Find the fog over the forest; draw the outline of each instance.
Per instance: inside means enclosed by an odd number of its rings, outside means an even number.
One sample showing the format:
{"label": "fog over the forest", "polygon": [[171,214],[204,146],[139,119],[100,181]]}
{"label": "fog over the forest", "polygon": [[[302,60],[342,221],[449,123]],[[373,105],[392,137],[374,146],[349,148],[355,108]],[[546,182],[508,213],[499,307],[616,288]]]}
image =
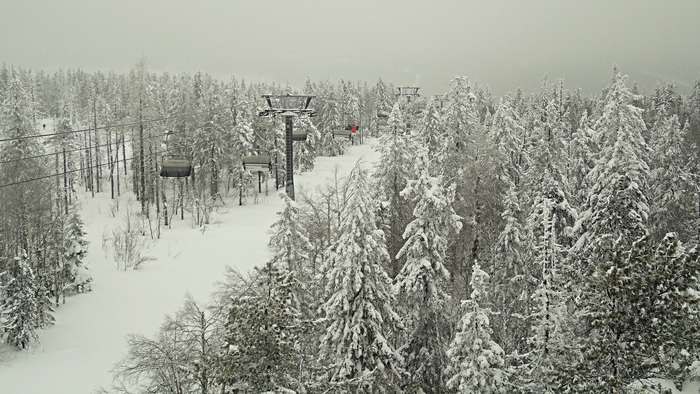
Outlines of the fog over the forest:
{"label": "fog over the forest", "polygon": [[700,0],[653,1],[649,0],[538,1],[394,0],[332,0],[256,1],[206,0],[193,2],[180,0],[123,1],[66,0],[2,0],[0,31],[0,62],[38,69],[79,68],[126,71],[144,55],[151,71],[190,72],[201,70],[223,78],[233,74],[250,79],[274,80],[300,86],[307,76],[313,79],[346,79],[375,81],[379,76],[398,84],[419,84],[429,93],[441,92],[455,75],[466,75],[489,86],[497,95],[516,88],[535,89],[546,74],[552,79],[564,78],[568,85],[593,93],[609,83],[612,64],[616,64],[643,88],[652,88],[660,81],[675,81],[683,92],[699,75]]}

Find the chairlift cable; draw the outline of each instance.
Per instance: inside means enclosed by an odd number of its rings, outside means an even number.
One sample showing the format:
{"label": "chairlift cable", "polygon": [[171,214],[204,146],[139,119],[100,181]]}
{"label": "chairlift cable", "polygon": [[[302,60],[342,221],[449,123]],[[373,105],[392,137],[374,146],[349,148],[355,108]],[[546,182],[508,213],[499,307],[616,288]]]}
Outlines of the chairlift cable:
{"label": "chairlift cable", "polygon": [[[31,156],[18,158],[14,159],[0,160],[0,164],[5,164],[27,160],[45,157],[51,157],[57,154],[72,153],[82,151],[86,151],[90,149],[99,148],[105,147],[122,143],[121,141],[115,141],[115,142],[98,145],[95,146],[76,148],[64,151],[59,151]],[[144,140],[149,140],[157,137],[165,135],[169,133],[160,133],[162,134],[153,135],[149,137],[144,138]],[[134,139],[131,139],[123,141],[124,144],[129,143],[135,141]]]}
{"label": "chairlift cable", "polygon": [[[26,179],[5,184],[0,185],[0,189],[8,187],[31,182],[39,180],[49,179],[57,176],[61,176],[78,172],[90,169],[94,169],[100,167],[108,166],[108,165],[120,162],[124,163],[138,157],[138,155],[132,155],[131,157],[124,159],[118,159],[111,162],[102,163],[94,165],[62,172],[52,174],[39,177]],[[166,153],[170,152],[167,149],[165,152]]]}

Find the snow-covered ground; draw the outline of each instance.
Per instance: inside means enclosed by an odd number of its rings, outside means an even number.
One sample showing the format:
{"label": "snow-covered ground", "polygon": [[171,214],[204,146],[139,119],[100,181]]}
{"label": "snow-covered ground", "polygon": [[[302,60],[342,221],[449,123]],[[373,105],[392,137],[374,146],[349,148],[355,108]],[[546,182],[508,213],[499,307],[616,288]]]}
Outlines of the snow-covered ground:
{"label": "snow-covered ground", "polygon": [[[146,254],[155,259],[146,263],[137,271],[118,271],[111,257],[102,250],[102,236],[121,219],[111,217],[109,193],[100,194],[95,199],[83,198],[82,210],[90,243],[88,260],[94,280],[92,292],[70,298],[55,314],[56,324],[40,333],[40,343],[30,351],[20,352],[0,346],[0,390],[1,394],[91,393],[102,387],[109,387],[112,380],[111,367],[126,354],[126,334],[154,336],[165,315],[173,313],[180,307],[187,292],[199,301],[207,301],[216,281],[222,280],[226,265],[244,271],[263,263],[269,256],[267,245],[269,228],[282,204],[271,186],[270,193],[255,204],[251,201],[243,207],[236,206],[238,200],[229,202],[226,208],[219,209],[204,232],[191,228],[187,219],[182,223],[177,217],[171,230],[164,229],[160,240],[156,241]],[[333,179],[336,167],[341,176],[347,175],[359,158],[368,166],[378,159],[371,143],[350,147],[344,156],[318,158],[312,172],[295,176],[297,195],[302,191],[309,192]]]}

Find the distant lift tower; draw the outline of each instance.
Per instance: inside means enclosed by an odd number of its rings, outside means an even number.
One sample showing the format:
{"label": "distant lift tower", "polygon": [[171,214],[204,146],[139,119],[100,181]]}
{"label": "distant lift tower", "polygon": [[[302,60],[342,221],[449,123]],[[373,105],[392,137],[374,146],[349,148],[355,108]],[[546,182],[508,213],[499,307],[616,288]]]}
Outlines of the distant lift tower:
{"label": "distant lift tower", "polygon": [[285,120],[286,142],[286,180],[285,189],[288,196],[293,200],[295,200],[293,174],[293,141],[301,141],[306,139],[305,133],[297,133],[298,135],[293,134],[293,118],[301,115],[314,116],[314,110],[309,108],[309,104],[314,96],[308,95],[295,95],[287,94],[285,95],[264,95],[262,96],[266,101],[268,108],[260,112],[258,116],[275,116],[279,115],[283,116]]}
{"label": "distant lift tower", "polygon": [[398,98],[405,97],[408,102],[411,102],[412,98],[415,97],[419,97],[420,95],[419,91],[421,87],[409,86],[401,86],[396,88],[396,93],[395,93]]}

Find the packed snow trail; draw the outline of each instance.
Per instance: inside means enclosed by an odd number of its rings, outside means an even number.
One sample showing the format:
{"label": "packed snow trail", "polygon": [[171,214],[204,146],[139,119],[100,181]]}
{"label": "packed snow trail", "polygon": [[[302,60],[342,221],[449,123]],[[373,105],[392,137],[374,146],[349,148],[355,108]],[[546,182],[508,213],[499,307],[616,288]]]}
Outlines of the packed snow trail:
{"label": "packed snow trail", "polygon": [[[18,352],[6,346],[0,347],[0,390],[3,394],[92,393],[102,387],[109,388],[112,381],[111,369],[126,353],[126,334],[138,334],[153,337],[157,332],[166,314],[173,314],[179,309],[187,292],[200,302],[207,302],[216,282],[224,279],[226,265],[244,271],[264,263],[269,256],[267,245],[270,227],[283,203],[272,186],[268,196],[262,194],[257,205],[252,200],[240,208],[233,199],[212,215],[212,222],[204,232],[191,228],[187,217],[183,223],[176,216],[171,230],[163,229],[161,237],[145,254],[155,259],[143,264],[138,271],[118,271],[110,255],[106,257],[102,247],[102,235],[121,219],[111,217],[109,193],[102,193],[94,199],[83,198],[82,217],[85,222],[89,241],[88,263],[94,279],[92,292],[72,297],[55,313],[56,325],[40,332],[40,343],[28,352]],[[370,142],[363,145],[349,147],[343,156],[317,158],[314,171],[295,176],[297,196],[332,181],[337,167],[339,176],[346,176],[359,158],[369,167],[379,158]]]}

